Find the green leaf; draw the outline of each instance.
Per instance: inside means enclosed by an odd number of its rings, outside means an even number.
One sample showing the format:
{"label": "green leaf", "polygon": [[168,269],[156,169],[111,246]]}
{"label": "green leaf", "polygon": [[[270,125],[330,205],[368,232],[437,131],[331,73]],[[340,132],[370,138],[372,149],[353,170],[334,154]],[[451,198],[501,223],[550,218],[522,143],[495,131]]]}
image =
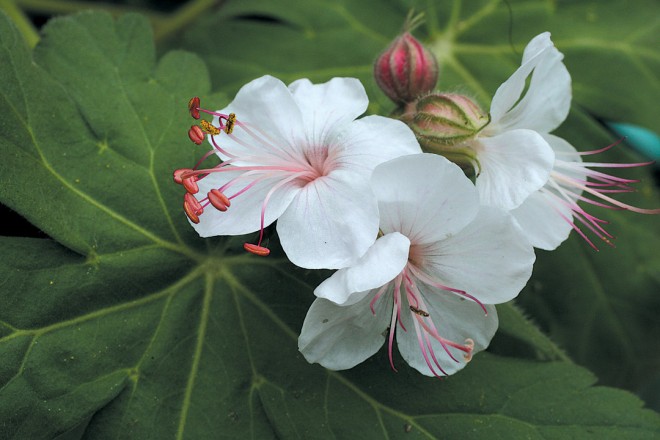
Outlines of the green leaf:
{"label": "green leaf", "polygon": [[[0,200],[46,232],[52,239],[0,238],[0,416],[3,439],[104,438],[264,438],[387,437],[456,438],[513,437],[548,438],[653,438],[660,428],[660,418],[629,392],[594,386],[595,376],[569,362],[539,362],[536,357],[552,359],[562,356],[513,306],[499,308],[511,338],[493,349],[513,356],[532,347],[531,360],[484,353],[478,355],[464,371],[443,381],[422,377],[397,357],[398,375],[390,370],[384,352],[348,372],[332,372],[306,362],[298,352],[296,339],[315,287],[325,274],[293,268],[276,249],[267,260],[242,253],[241,239],[199,239],[181,211],[181,189],[171,182],[171,170],[194,162],[199,153],[185,136],[189,123],[186,105],[190,95],[210,95],[208,72],[197,56],[171,51],[156,62],[146,20],[129,14],[115,22],[106,14],[90,13],[50,21],[33,58],[7,19],[0,15],[0,147],[2,152]],[[208,98],[221,106],[224,99],[216,95]]]}

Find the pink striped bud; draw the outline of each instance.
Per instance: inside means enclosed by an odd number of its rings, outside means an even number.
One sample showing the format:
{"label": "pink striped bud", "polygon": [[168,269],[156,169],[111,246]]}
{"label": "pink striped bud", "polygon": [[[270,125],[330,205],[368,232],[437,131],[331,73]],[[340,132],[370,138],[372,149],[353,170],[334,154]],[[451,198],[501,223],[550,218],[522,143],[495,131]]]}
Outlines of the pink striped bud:
{"label": "pink striped bud", "polygon": [[432,91],[438,79],[438,64],[433,54],[408,32],[406,31],[394,40],[386,50],[380,55],[374,66],[374,73],[377,84],[391,100],[398,104],[411,102],[422,95]]}

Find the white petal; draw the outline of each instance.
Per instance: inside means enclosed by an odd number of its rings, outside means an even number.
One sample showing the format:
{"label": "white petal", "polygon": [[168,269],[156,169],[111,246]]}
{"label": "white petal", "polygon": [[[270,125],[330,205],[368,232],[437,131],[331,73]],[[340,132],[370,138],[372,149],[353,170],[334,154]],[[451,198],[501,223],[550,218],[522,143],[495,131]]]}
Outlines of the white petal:
{"label": "white petal", "polygon": [[378,199],[381,221],[381,230],[386,233],[397,231],[408,237],[413,244],[434,242],[457,232],[472,220],[478,211],[478,196],[473,184],[465,176],[460,168],[441,156],[432,154],[418,154],[401,157],[379,165],[374,171],[371,182]]}
{"label": "white petal", "polygon": [[536,192],[526,199],[524,203],[514,210],[510,211],[516,220],[527,239],[534,247],[546,250],[555,250],[563,241],[567,239],[572,229],[571,223],[572,215],[571,209],[567,206],[559,202],[550,194],[542,192]]}
{"label": "white petal", "polygon": [[[302,146],[305,136],[303,117],[301,111],[286,85],[278,79],[271,76],[263,76],[248,83],[241,88],[232,102],[219,112],[224,114],[235,113],[238,122],[247,124],[247,128],[242,128],[239,123],[234,129],[232,136],[222,133],[214,137],[217,143],[228,152],[234,155],[244,157],[257,157],[277,155],[285,157],[292,152],[302,158]],[[218,123],[218,117],[214,117],[214,125]],[[228,158],[224,155],[218,154],[224,160]]]}
{"label": "white petal", "polygon": [[[488,315],[477,305],[452,296],[431,293],[424,291],[424,297],[426,310],[429,314],[441,337],[463,345],[468,338],[474,341],[473,355],[487,348],[498,327],[497,313],[495,307],[491,305],[486,306]],[[418,341],[413,321],[415,314],[407,310],[408,303],[401,316],[406,332],[397,327],[397,343],[402,356],[409,365],[428,377],[433,375],[424,357]],[[466,366],[465,352],[452,347],[448,347],[454,359],[449,356],[441,344],[436,340],[431,338],[432,349],[438,362],[447,375],[451,375]],[[437,374],[443,374],[436,368],[427,346],[427,355]]]}
{"label": "white petal", "polygon": [[295,81],[288,86],[302,113],[303,121],[307,135],[306,144],[311,145],[322,143],[329,133],[336,132],[365,112],[368,105],[368,98],[364,88],[360,81],[354,78],[334,78],[324,84],[313,84],[307,79],[302,79]]}
{"label": "white petal", "polygon": [[557,156],[557,159],[561,159],[567,161],[582,162],[581,156],[579,155],[577,151],[572,145],[562,138],[551,134],[542,134],[543,138],[548,142],[555,152]]}
{"label": "white petal", "polygon": [[[574,196],[569,196],[567,201],[565,195],[559,192],[551,177],[550,181],[539,191],[534,193],[517,208],[511,212],[529,241],[534,247],[546,250],[554,250],[567,238],[573,228],[571,224],[572,218],[572,211],[566,203],[572,203],[582,191],[573,187]],[[573,146],[564,140],[554,135],[544,134],[544,138],[554,150],[556,157],[554,170],[570,177],[582,180],[587,179],[583,169],[579,164],[583,161]]]}
{"label": "white petal", "polygon": [[[212,205],[208,205],[199,217],[201,223],[192,225],[202,238],[219,235],[240,235],[250,233],[260,229],[261,215],[264,200],[269,192],[283,177],[279,176],[266,179],[258,183],[244,193],[231,200],[231,205],[227,211],[223,212],[216,210]],[[276,190],[271,196],[265,209],[264,226],[268,226],[281,216],[300,189],[300,188],[291,183]],[[199,201],[205,198],[210,190],[219,188],[232,179],[244,173],[244,171],[214,173],[198,181],[200,191],[196,196]],[[226,191],[225,195],[229,197],[241,190],[255,178],[237,184]]]}
{"label": "white petal", "polygon": [[395,232],[379,238],[355,264],[347,268],[341,269],[336,272],[317,287],[314,292],[317,297],[324,298],[341,305],[356,302],[364,297],[369,290],[379,288],[394,279],[403,269],[407,263],[410,245],[410,241],[404,236]]}
{"label": "white petal", "polygon": [[404,155],[417,154],[422,152],[413,132],[407,125],[400,121],[393,119],[375,115],[365,117],[348,124],[337,140],[339,148],[335,149],[335,157],[334,161],[343,168],[363,173],[370,173],[378,164]]}
{"label": "white petal", "polygon": [[554,154],[552,149],[544,139],[536,132],[529,130],[513,130],[491,137],[480,138],[477,155],[481,171],[476,180],[476,184],[482,204],[510,210],[518,206],[531,194],[541,188],[548,180],[554,161]]}
{"label": "white petal", "polygon": [[[492,125],[501,131],[519,128],[524,128],[546,133],[553,130],[564,121],[569,111],[571,99],[571,80],[570,75],[562,61],[563,56],[554,46],[547,32],[536,37],[530,42],[525,50],[521,66],[508,80],[499,87],[492,101],[491,110]],[[521,95],[525,87],[527,78],[531,73],[531,79],[528,89],[521,100]]]}
{"label": "white petal", "polygon": [[[584,168],[580,165],[582,161],[581,156],[573,146],[565,140],[557,136],[550,134],[543,134],[543,137],[551,147],[555,153],[555,161],[554,170],[570,177],[582,180],[586,180],[587,176]],[[578,194],[583,193],[580,190]]]}
{"label": "white petal", "polygon": [[335,171],[308,184],[301,190],[278,221],[277,230],[283,248],[291,262],[301,267],[313,269],[321,268],[336,269],[348,266],[364,254],[375,241],[378,231],[378,208],[376,200],[365,177],[352,172],[342,171]]}
{"label": "white petal", "polygon": [[[517,296],[530,278],[535,257],[533,248],[516,225],[511,215],[497,208],[482,207],[475,220],[455,235],[443,241],[428,245],[417,250],[422,256],[422,269],[441,283],[449,287],[462,290],[473,296],[484,304],[493,304],[505,302]],[[444,293],[440,295],[455,295],[451,293]]]}
{"label": "white petal", "polygon": [[331,370],[341,370],[350,368],[362,362],[377,352],[385,340],[383,333],[388,326],[392,307],[391,294],[380,299],[375,305],[376,315],[372,314],[369,305],[373,295],[366,296],[361,302],[348,306],[339,306],[325,299],[316,299],[310,308],[304,321],[298,343],[299,349],[309,363],[318,363]]}

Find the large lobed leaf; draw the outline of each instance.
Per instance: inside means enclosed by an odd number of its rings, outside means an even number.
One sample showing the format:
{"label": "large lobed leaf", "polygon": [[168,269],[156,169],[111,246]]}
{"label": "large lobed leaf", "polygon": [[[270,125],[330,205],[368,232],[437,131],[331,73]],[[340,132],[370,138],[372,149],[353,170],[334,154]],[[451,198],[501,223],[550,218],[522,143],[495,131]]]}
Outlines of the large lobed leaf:
{"label": "large lobed leaf", "polygon": [[[651,438],[660,427],[657,415],[641,408],[641,401],[622,391],[593,386],[594,376],[569,362],[538,362],[534,357],[557,358],[557,350],[513,307],[503,306],[501,316],[509,338],[493,348],[502,355],[481,354],[461,373],[442,382],[419,376],[398,359],[399,374],[391,373],[382,354],[351,371],[337,373],[307,364],[297,351],[296,337],[320,275],[292,268],[279,253],[264,261],[238,252],[240,241],[196,238],[181,211],[181,190],[171,182],[171,169],[191,164],[198,153],[184,137],[189,122],[185,105],[192,94],[209,94],[208,72],[197,57],[181,52],[168,53],[156,64],[146,20],[130,15],[115,22],[104,14],[90,13],[52,21],[34,55],[36,64],[5,17],[0,18],[0,147],[2,151],[0,199],[47,233],[53,240],[3,238],[0,242],[0,304],[0,438],[168,438],[381,437],[470,438],[498,437],[561,438],[591,435],[601,438]],[[531,360],[502,356],[532,351]]]}

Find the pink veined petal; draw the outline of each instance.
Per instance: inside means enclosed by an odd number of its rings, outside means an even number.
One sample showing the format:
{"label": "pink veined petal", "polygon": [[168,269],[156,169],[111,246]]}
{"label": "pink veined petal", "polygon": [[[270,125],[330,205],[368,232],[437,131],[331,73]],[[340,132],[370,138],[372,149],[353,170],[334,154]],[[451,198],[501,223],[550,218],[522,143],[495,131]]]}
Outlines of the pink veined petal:
{"label": "pink veined petal", "polygon": [[377,289],[394,279],[403,269],[407,263],[410,245],[408,238],[397,232],[393,232],[378,239],[356,263],[347,268],[341,269],[336,272],[317,287],[314,292],[317,297],[324,298],[340,305],[345,305],[354,303],[361,299],[372,289]]}
{"label": "pink veined petal", "polygon": [[315,300],[310,308],[304,321],[298,343],[299,350],[309,363],[318,363],[331,370],[341,370],[351,368],[375,354],[383,344],[385,339],[384,332],[388,326],[392,304],[392,295],[388,295],[376,303],[374,315],[369,308],[371,295],[368,295],[359,302],[348,306],[339,306],[330,301],[320,298]]}
{"label": "pink veined petal", "polygon": [[565,204],[558,202],[550,195],[543,192],[535,192],[517,208],[510,211],[519,225],[522,232],[529,242],[536,248],[547,250],[555,250],[561,243],[567,239],[572,229],[571,224],[565,219],[572,219],[572,214],[571,209]]}
{"label": "pink veined petal", "polygon": [[[257,155],[262,157],[276,152],[284,157],[291,152],[302,158],[302,150],[300,146],[306,137],[301,110],[286,85],[278,79],[267,75],[249,82],[240,89],[231,103],[219,112],[224,114],[235,113],[238,122],[231,136],[222,133],[215,137],[217,143],[230,152],[243,158]],[[213,121],[216,126],[219,118],[215,116]],[[241,128],[241,124],[247,124],[246,129]],[[219,154],[222,159],[227,159],[223,155]]]}
{"label": "pink veined petal", "polygon": [[547,182],[554,163],[554,152],[545,140],[535,131],[521,129],[505,132],[493,137],[483,137],[478,139],[477,156],[481,170],[476,180],[476,184],[482,204],[509,210],[516,208],[530,195],[541,188]]}
{"label": "pink veined petal", "polygon": [[313,269],[323,268],[330,269],[338,269],[348,266],[362,256],[373,243],[378,233],[378,208],[376,200],[366,179],[361,175],[346,171],[334,171],[307,184],[297,195],[279,219],[277,229],[282,246],[291,262],[301,267]]}
{"label": "pink veined petal", "polygon": [[307,132],[306,145],[312,146],[324,143],[325,139],[334,132],[342,130],[344,126],[355,119],[366,111],[368,104],[368,99],[365,89],[359,80],[354,78],[333,78],[324,84],[313,84],[307,79],[302,79],[295,81],[288,86],[302,114],[303,122]]}
{"label": "pink veined petal", "polygon": [[[199,224],[191,224],[202,238],[219,235],[240,235],[258,231],[261,224],[261,216],[265,198],[272,188],[288,176],[280,175],[267,178],[258,182],[241,195],[231,200],[231,206],[227,212],[221,212],[208,205],[201,216]],[[264,213],[265,217],[264,226],[267,226],[280,217],[300,190],[299,186],[292,182],[283,186],[273,193],[268,202]],[[200,191],[196,196],[198,200],[204,199],[210,190],[219,188],[226,183],[240,175],[245,174],[244,171],[214,173],[197,181]],[[239,180],[226,191],[225,195],[230,198],[237,192],[253,182],[254,178]]]}
{"label": "pink veined petal", "polygon": [[400,156],[422,153],[422,151],[411,129],[403,122],[390,118],[373,115],[349,123],[341,134],[338,143],[340,147],[336,149],[336,155],[334,161],[344,169],[362,173],[369,173],[379,164]]}
{"label": "pink veined petal", "polygon": [[[564,121],[569,111],[571,99],[571,77],[562,61],[563,56],[554,46],[547,32],[534,38],[527,46],[521,66],[509,79],[498,88],[491,105],[491,127],[485,131],[501,132],[518,128],[524,128],[546,133],[553,130]],[[531,78],[528,90],[521,98],[529,74]]]}
{"label": "pink veined petal", "polygon": [[475,218],[478,208],[478,195],[474,186],[459,167],[441,156],[432,154],[418,154],[401,157],[379,165],[374,171],[371,181],[377,199],[381,218],[380,222],[381,230],[386,233],[397,231],[408,237],[412,243],[416,244],[433,242],[454,234]]}
{"label": "pink veined petal", "polygon": [[[485,305],[488,312],[487,316],[478,305],[469,301],[465,301],[455,296],[421,287],[422,294],[426,303],[427,311],[441,337],[459,344],[464,344],[467,338],[474,340],[473,354],[483,350],[488,346],[497,329],[498,323],[497,313],[495,307],[491,305]],[[429,368],[421,350],[413,321],[414,314],[409,309],[409,305],[406,301],[400,318],[408,331],[397,330],[396,338],[399,351],[406,362],[421,373],[427,376],[434,376]],[[448,355],[441,343],[434,339],[430,338],[433,354],[442,369],[447,375],[451,375],[465,367],[467,363],[464,352],[452,347],[447,347],[452,356]]]}
{"label": "pink veined petal", "polygon": [[[445,240],[416,249],[421,255],[421,269],[448,286],[465,291],[484,304],[496,304],[511,300],[517,296],[530,278],[535,257],[533,246],[525,239],[510,214],[499,209],[483,206],[475,219],[461,231]],[[444,294],[454,296],[450,292]]]}

